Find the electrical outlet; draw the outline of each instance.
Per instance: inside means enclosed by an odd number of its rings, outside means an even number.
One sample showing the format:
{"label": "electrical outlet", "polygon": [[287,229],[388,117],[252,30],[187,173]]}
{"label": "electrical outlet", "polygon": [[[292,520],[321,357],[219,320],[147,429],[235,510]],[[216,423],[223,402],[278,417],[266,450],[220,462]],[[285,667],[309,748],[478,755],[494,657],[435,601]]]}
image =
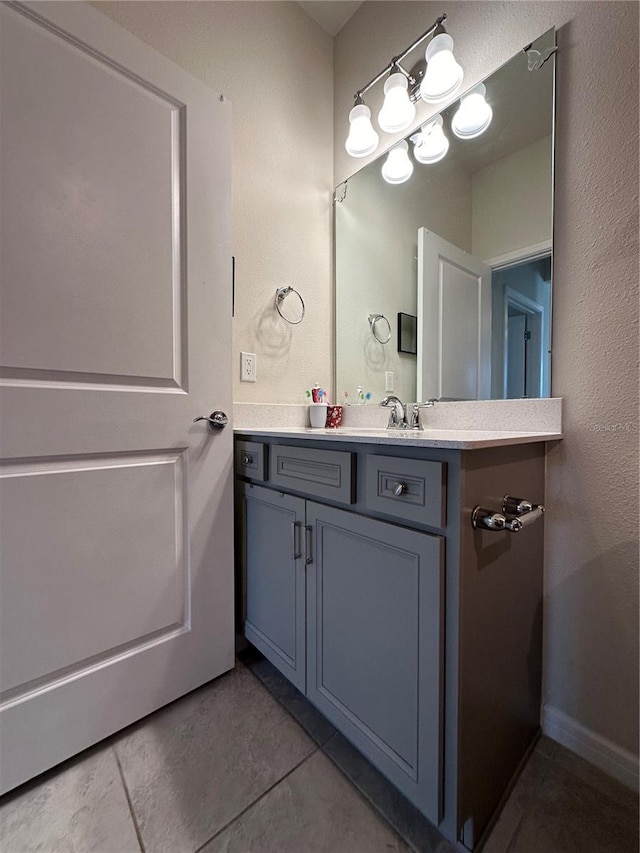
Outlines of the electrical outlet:
{"label": "electrical outlet", "polygon": [[394,375],[393,371],[385,371],[385,392],[392,392],[394,389]]}
{"label": "electrical outlet", "polygon": [[256,382],[257,375],[256,372],[256,355],[252,353],[241,352],[241,381],[248,382]]}

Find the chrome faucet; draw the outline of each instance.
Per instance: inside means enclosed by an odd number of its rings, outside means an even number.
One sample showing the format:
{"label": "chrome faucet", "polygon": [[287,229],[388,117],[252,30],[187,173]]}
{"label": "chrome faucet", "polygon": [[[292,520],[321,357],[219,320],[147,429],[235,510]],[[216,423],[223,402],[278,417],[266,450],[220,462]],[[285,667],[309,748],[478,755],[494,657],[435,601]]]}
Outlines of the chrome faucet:
{"label": "chrome faucet", "polygon": [[406,418],[406,410],[405,406],[397,396],[390,395],[384,397],[379,404],[382,407],[391,408],[387,429],[408,429],[408,424]]}
{"label": "chrome faucet", "polygon": [[391,409],[387,429],[419,430],[423,429],[420,419],[420,409],[433,407],[435,400],[433,399],[423,403],[414,403],[410,405],[410,414],[408,415],[409,404],[403,404],[399,398],[393,395],[390,395],[383,398],[379,405]]}

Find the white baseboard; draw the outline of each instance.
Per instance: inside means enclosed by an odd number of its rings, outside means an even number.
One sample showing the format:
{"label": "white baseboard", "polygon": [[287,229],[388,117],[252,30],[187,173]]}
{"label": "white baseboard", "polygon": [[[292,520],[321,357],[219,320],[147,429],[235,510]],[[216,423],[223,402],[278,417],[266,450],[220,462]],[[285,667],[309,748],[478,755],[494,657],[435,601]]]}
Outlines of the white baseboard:
{"label": "white baseboard", "polygon": [[609,775],[617,779],[635,791],[639,791],[639,761],[637,756],[583,726],[571,717],[549,705],[543,705],[541,719],[542,730],[544,734],[571,750]]}

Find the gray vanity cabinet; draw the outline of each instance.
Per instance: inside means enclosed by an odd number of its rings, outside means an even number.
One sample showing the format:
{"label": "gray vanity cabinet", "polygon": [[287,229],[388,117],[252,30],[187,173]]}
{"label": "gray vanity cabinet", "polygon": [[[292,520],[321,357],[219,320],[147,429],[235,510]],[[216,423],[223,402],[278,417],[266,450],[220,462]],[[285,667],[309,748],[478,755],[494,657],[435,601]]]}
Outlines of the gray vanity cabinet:
{"label": "gray vanity cabinet", "polygon": [[312,555],[308,555],[307,592],[307,696],[421,811],[437,823],[440,816],[441,773],[440,722],[442,695],[443,539],[311,502],[307,506],[307,524],[311,530]]}
{"label": "gray vanity cabinet", "polygon": [[502,798],[516,777],[540,729],[543,525],[541,521],[517,534],[474,529],[470,521],[475,506],[498,510],[506,494],[544,503],[544,443],[463,450],[409,446],[409,440],[380,444],[249,435],[237,437],[236,447],[238,547],[242,633],[460,850],[475,850],[487,835]]}
{"label": "gray vanity cabinet", "polygon": [[301,692],[305,692],[305,589],[306,585],[302,543],[305,507],[303,499],[257,486],[244,484],[239,493],[243,533],[241,538],[242,560],[246,594],[244,600],[244,631],[246,638],[268,658]]}

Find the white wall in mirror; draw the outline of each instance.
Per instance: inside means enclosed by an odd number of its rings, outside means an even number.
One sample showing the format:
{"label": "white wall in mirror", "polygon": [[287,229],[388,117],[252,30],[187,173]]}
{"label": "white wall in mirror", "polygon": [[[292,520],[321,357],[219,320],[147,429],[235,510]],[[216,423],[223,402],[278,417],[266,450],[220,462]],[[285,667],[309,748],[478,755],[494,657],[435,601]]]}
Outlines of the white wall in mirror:
{"label": "white wall in mirror", "polygon": [[521,149],[472,174],[471,200],[472,216],[471,253],[490,264],[511,254],[545,247],[550,248],[552,237],[552,181],[551,168],[553,152],[552,135],[546,135]]}

